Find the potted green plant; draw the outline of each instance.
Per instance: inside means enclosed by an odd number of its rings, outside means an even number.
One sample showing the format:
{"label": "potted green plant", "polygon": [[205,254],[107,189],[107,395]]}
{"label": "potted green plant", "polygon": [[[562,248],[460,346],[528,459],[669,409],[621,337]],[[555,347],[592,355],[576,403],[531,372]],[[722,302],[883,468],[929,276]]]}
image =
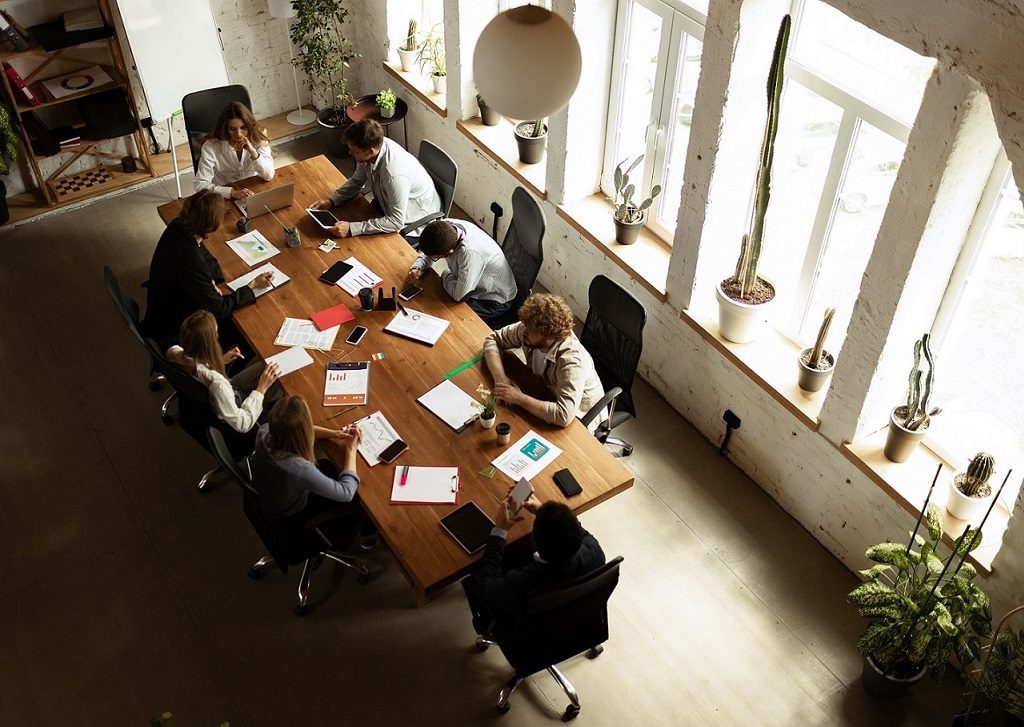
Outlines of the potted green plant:
{"label": "potted green plant", "polygon": [[531,121],[523,121],[516,124],[514,128],[514,133],[517,144],[520,161],[525,164],[537,164],[543,159],[546,143],[546,139],[548,128],[543,118]]}
{"label": "potted green plant", "polygon": [[739,343],[749,342],[755,338],[760,322],[764,320],[765,305],[775,298],[776,292],[771,282],[758,275],[758,266],[771,187],[771,172],[780,111],[785,62],[792,19],[786,14],[780,24],[767,83],[768,110],[755,186],[755,195],[749,230],[742,238],[740,255],[733,275],[720,282],[716,289],[719,311],[720,333],[728,340]]}
{"label": "potted green plant", "polygon": [[[914,343],[913,364],[908,380],[908,386],[905,404],[896,407],[891,411],[884,453],[889,460],[895,462],[905,462],[913,453],[920,441],[924,436],[932,418],[940,413],[941,409],[937,407],[930,408],[930,399],[934,378],[934,362],[930,346],[930,334],[926,333]],[[922,353],[927,367],[927,373],[923,373],[921,367]]]}
{"label": "potted green plant", "polygon": [[616,231],[616,241],[621,244],[627,245],[635,243],[644,220],[645,212],[651,205],[662,189],[660,185],[656,185],[652,188],[650,196],[638,204],[633,201],[633,196],[636,190],[635,184],[630,183],[629,175],[644,158],[642,153],[630,165],[624,172],[622,168],[629,160],[624,160],[615,167],[613,178],[615,192],[613,218]]}
{"label": "potted green plant", "polygon": [[481,426],[485,429],[491,428],[495,425],[496,419],[496,410],[498,403],[498,399],[492,390],[484,388],[482,385],[478,385],[476,391],[480,396],[480,403],[481,411],[480,420]]}
{"label": "potted green plant", "polygon": [[499,123],[501,116],[493,107],[488,106],[481,95],[477,93],[476,97],[480,113],[482,123],[486,126],[495,126]]}
{"label": "potted green plant", "polygon": [[318,123],[324,134],[328,154],[336,158],[347,156],[347,149],[342,140],[343,129],[350,123],[346,110],[352,99],[348,92],[345,73],[350,61],[358,56],[343,30],[348,11],[342,6],[342,0],[292,0],[296,16],[290,27],[290,39],[299,52],[293,62],[307,74],[314,92],[326,101],[326,106],[318,112]]}
{"label": "potted green plant", "polygon": [[825,310],[822,322],[819,328],[814,346],[802,350],[798,358],[799,371],[798,384],[801,389],[810,392],[820,391],[835,367],[835,357],[823,348],[835,311],[835,307],[830,307]]}
{"label": "potted green plant", "polygon": [[1024,611],[1024,606],[1018,606],[1005,614],[995,629],[991,643],[981,648],[985,655],[981,667],[964,671],[967,684],[961,699],[962,709],[953,721],[954,727],[992,727],[1024,724],[1024,632],[1010,628],[1004,628],[1008,620]]}
{"label": "potted green plant", "polygon": [[421,73],[429,72],[435,93],[446,94],[446,61],[444,37],[439,25],[435,26],[427,35],[420,46],[416,56]]}
{"label": "potted green plant", "polygon": [[993,490],[988,482],[994,470],[995,457],[985,452],[979,452],[970,461],[966,470],[957,474],[950,480],[946,508],[949,513],[960,520],[972,522],[983,513],[992,498]]}
{"label": "potted green plant", "polygon": [[386,118],[390,118],[394,116],[397,98],[392,89],[388,88],[379,92],[375,99],[375,103],[380,110],[381,117]]}
{"label": "potted green plant", "polygon": [[941,677],[951,654],[965,667],[978,657],[982,638],[991,634],[991,608],[989,598],[974,581],[976,570],[965,558],[981,544],[981,531],[969,527],[955,542],[950,554],[944,558],[939,556],[943,527],[941,511],[932,503],[926,506],[925,520],[927,539],[920,534],[921,517],[907,544],[887,542],[868,547],[865,555],[877,565],[860,572],[867,580],[848,593],[848,601],[857,607],[858,613],[871,621],[857,639],[857,646],[864,659],[862,682],[866,690],[876,698],[889,699],[898,696],[919,680],[928,668]]}
{"label": "potted green plant", "polygon": [[[5,104],[0,103],[0,177],[7,177],[18,157],[19,147],[19,131],[13,116]],[[6,183],[0,179],[0,225],[5,224],[9,221],[10,217],[6,194]]]}
{"label": "potted green plant", "polygon": [[408,22],[407,32],[405,38],[397,50],[400,61],[402,70],[406,72],[414,70],[416,63],[416,58],[418,47],[417,37],[418,33],[418,24],[416,20],[411,18]]}

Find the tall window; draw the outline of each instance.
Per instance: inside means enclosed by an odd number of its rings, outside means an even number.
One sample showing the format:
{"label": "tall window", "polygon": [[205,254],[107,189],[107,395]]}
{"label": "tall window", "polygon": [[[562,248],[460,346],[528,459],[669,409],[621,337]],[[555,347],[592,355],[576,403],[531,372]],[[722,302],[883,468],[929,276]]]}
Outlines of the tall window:
{"label": "tall window", "polygon": [[782,312],[776,319],[785,333],[803,343],[814,337],[823,309],[836,306],[829,349],[837,353],[845,331],[904,150],[907,136],[934,63],[854,22],[818,0],[794,2],[795,30],[790,48],[774,162],[772,189],[760,269],[775,284]]}
{"label": "tall window", "polygon": [[613,172],[616,165],[627,159],[627,166],[641,154],[645,158],[630,175],[637,188],[636,201],[644,199],[656,184],[664,188],[648,212],[646,225],[669,243],[675,230],[697,81],[699,75],[703,33],[703,15],[677,0],[625,0],[620,3],[614,56],[621,59],[613,78],[602,190],[611,197],[614,193]]}
{"label": "tall window", "polygon": [[[1021,455],[1024,451],[1024,370],[1019,363],[1024,356],[1024,287],[1020,286],[1024,269],[1024,206],[1005,154],[1000,154],[953,272],[932,329],[937,363],[936,386],[932,400],[944,410],[929,426],[929,443],[960,464],[977,451],[990,451],[996,456],[998,469],[1005,473],[1007,466],[1020,471]],[[1019,476],[1006,487],[1019,484]],[[1015,494],[1006,502],[1011,509]]]}

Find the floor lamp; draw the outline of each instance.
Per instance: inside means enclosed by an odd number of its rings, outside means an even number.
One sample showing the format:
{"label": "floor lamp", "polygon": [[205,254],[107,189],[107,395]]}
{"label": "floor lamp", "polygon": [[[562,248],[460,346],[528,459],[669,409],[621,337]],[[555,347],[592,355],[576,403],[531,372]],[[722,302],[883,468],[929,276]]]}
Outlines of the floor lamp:
{"label": "floor lamp", "polygon": [[[297,110],[287,114],[287,120],[290,124],[300,126],[310,124],[318,118],[316,112],[303,108],[301,100],[290,35],[288,31],[288,24],[286,21],[285,28],[288,41],[289,56],[296,96]],[[269,0],[269,11],[271,16],[275,18],[288,19],[295,17],[295,12],[290,0]]]}

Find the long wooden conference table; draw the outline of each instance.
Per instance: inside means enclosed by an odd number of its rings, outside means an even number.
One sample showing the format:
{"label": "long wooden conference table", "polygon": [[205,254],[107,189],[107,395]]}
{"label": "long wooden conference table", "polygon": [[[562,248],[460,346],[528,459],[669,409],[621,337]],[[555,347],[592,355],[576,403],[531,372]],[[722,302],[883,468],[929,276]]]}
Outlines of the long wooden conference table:
{"label": "long wooden conference table", "polygon": [[[513,481],[499,471],[491,479],[479,473],[509,445],[497,445],[494,431],[474,424],[458,434],[415,400],[442,381],[444,375],[479,354],[490,329],[463,303],[453,302],[444,292],[436,273],[423,276],[423,292],[408,305],[450,321],[450,326],[433,347],[384,332],[395,311],[360,311],[359,302],[341,288],[318,281],[319,275],[334,262],[353,256],[383,279],[387,295],[393,285],[400,290],[415,253],[397,233],[338,239],[339,247],[328,254],[317,249],[327,236],[303,210],[344,183],[345,178],[323,155],[278,169],[271,183],[254,178],[235,184],[256,191],[290,182],[296,184],[294,205],[274,213],[284,224],[297,226],[302,240],[299,248],[287,248],[281,225],[268,213],[254,219],[252,225],[282,252],[267,260],[292,279],[234,314],[236,324],[254,350],[266,358],[285,349],[273,344],[285,317],[307,319],[314,313],[342,302],[355,314],[355,321],[342,326],[332,351],[309,350],[315,363],[279,379],[286,393],[306,398],[315,424],[337,429],[379,409],[410,447],[394,463],[369,466],[360,458],[360,500],[413,587],[416,605],[423,605],[433,593],[468,573],[480,555],[469,556],[441,527],[439,519],[459,506],[391,505],[390,500],[395,466],[459,466],[459,505],[472,500],[492,518]],[[515,407],[499,406],[497,419],[511,424],[511,444],[532,429],[564,451],[532,481],[538,499],[564,501],[578,514],[631,487],[633,476],[576,420],[567,428],[556,428]],[[323,407],[326,364],[332,360],[363,361],[380,351],[387,356],[370,364],[368,404],[337,415],[346,407]],[[231,203],[222,227],[204,242],[220,263],[229,281],[252,269],[225,243],[239,236],[234,224],[240,215]],[[451,381],[475,398],[477,385],[493,385],[482,361],[452,376]],[[334,212],[337,217],[349,220],[367,220],[376,215],[363,197],[358,196]],[[552,473],[568,467],[581,484],[584,492],[567,500],[553,482]],[[343,341],[355,323],[369,328],[355,352]],[[180,212],[182,199],[161,205],[157,210],[166,224]],[[509,532],[510,542],[528,535],[533,525],[529,515]],[[328,456],[340,463],[342,452],[337,443],[320,440]]]}

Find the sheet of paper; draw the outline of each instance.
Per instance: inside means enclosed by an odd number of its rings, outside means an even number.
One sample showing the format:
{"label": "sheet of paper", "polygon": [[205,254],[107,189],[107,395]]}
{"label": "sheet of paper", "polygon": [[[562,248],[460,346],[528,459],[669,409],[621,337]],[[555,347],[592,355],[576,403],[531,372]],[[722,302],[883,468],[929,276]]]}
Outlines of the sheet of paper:
{"label": "sheet of paper", "polygon": [[399,311],[383,330],[432,345],[438,340],[450,324],[448,320],[434,316],[406,307],[407,315]]}
{"label": "sheet of paper", "polygon": [[305,349],[300,346],[294,346],[278,354],[266,358],[266,364],[277,363],[280,368],[280,376],[284,376],[315,362]]}
{"label": "sheet of paper", "polygon": [[357,450],[370,467],[380,462],[378,455],[400,436],[382,414],[378,411],[354,422],[363,435]]}
{"label": "sheet of paper", "polygon": [[258,297],[289,282],[290,278],[270,263],[266,264],[253,270],[238,278],[227,283],[231,289],[236,291],[248,284],[263,272],[274,272],[272,283],[269,287],[253,288],[254,295]]}
{"label": "sheet of paper", "polygon": [[497,457],[492,462],[500,471],[517,481],[522,478],[531,479],[538,475],[543,469],[562,453],[561,449],[531,430],[504,452]]}
{"label": "sheet of paper", "polygon": [[323,402],[324,406],[366,405],[368,397],[370,361],[360,362],[333,362],[327,364],[325,382],[324,398]]}
{"label": "sheet of paper", "polygon": [[[391,504],[453,504],[457,502],[458,496],[459,480],[457,467],[442,467],[396,466],[391,496]],[[401,484],[402,473],[407,471],[405,486]]]}
{"label": "sheet of paper", "polygon": [[260,231],[255,230],[227,242],[228,246],[237,253],[246,264],[250,266],[256,265],[280,252],[277,248],[264,237]]}
{"label": "sheet of paper", "polygon": [[274,343],[281,346],[298,346],[320,350],[330,350],[340,329],[340,325],[329,328],[322,331],[318,330],[311,320],[298,319],[286,317]]}
{"label": "sheet of paper", "polygon": [[373,288],[381,284],[384,281],[354,257],[351,257],[343,261],[353,266],[352,269],[341,278],[337,283],[338,286],[354,297],[357,297],[360,289],[365,288]]}
{"label": "sheet of paper", "polygon": [[421,396],[417,400],[454,430],[459,431],[478,418],[482,409],[482,405],[449,380],[445,380]]}

